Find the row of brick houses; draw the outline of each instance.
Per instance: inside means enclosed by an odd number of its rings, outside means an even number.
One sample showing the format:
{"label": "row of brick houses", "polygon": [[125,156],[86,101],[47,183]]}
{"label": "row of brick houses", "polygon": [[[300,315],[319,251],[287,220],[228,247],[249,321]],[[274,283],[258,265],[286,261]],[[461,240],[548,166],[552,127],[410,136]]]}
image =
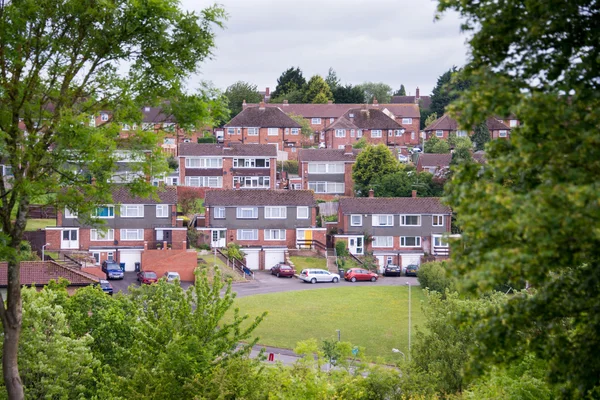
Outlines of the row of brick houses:
{"label": "row of brick houses", "polygon": [[[459,129],[458,122],[447,114],[445,114],[434,121],[424,129],[427,139],[435,136],[441,139],[447,139],[452,132],[459,137],[464,137],[471,136],[473,132]],[[518,127],[519,121],[513,117],[505,120],[497,118],[491,117],[486,120],[486,124],[490,132],[491,139],[508,139],[512,128]]]}

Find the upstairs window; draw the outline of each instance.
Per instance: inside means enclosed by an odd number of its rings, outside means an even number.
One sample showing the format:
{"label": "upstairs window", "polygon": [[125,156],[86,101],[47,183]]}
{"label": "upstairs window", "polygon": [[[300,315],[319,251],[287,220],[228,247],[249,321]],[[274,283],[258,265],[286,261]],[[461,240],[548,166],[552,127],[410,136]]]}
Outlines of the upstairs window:
{"label": "upstairs window", "polygon": [[412,118],[402,118],[402,124],[412,124]]}
{"label": "upstairs window", "polygon": [[373,215],[373,226],[393,226],[393,215]]}
{"label": "upstairs window", "polygon": [[346,131],[343,129],[336,129],[335,132],[335,137],[345,137],[346,135]]}
{"label": "upstairs window", "polygon": [[300,130],[299,128],[291,128],[291,135],[298,135]]}
{"label": "upstairs window", "polygon": [[351,218],[351,226],[362,226],[362,215],[351,215],[350,220]]}
{"label": "upstairs window", "polygon": [[144,206],[142,205],[121,205],[120,210],[120,216],[124,218],[139,218],[144,217]]}
{"label": "upstairs window", "polygon": [[297,207],[297,219],[308,219],[309,217],[309,207]]}
{"label": "upstairs window", "polygon": [[444,131],[442,130],[436,130],[435,133],[437,137],[443,137]]}
{"label": "upstairs window", "polygon": [[457,130],[456,133],[457,137],[467,137],[468,135],[467,131],[465,130]]}
{"label": "upstairs window", "polygon": [[108,121],[109,117],[107,113],[101,113],[100,116],[101,117],[101,121],[105,122]]}
{"label": "upstairs window", "polygon": [[71,211],[69,208],[65,208],[64,217],[64,218],[69,219],[78,218],[78,213],[76,212]]}
{"label": "upstairs window", "polygon": [[258,218],[258,208],[256,207],[238,207],[237,210],[237,218],[242,219],[254,219]]}
{"label": "upstairs window", "polygon": [[403,226],[420,226],[421,224],[421,216],[419,215],[402,215],[400,225]]}
{"label": "upstairs window", "polygon": [[321,124],[321,118],[311,118],[311,123],[312,125],[316,125]]}
{"label": "upstairs window", "polygon": [[265,207],[265,219],[283,219],[287,218],[287,208],[285,207]]}
{"label": "upstairs window", "polygon": [[433,215],[432,218],[432,226],[444,226],[444,216],[442,215]]}
{"label": "upstairs window", "polygon": [[247,134],[250,136],[258,136],[259,132],[259,128],[253,127],[251,128],[247,128]]}
{"label": "upstairs window", "polygon": [[214,218],[217,219],[224,219],[225,217],[225,207],[215,207],[214,210]]}
{"label": "upstairs window", "polygon": [[97,207],[93,214],[93,217],[98,218],[114,218],[114,206],[112,205],[107,205],[105,206],[101,206]]}
{"label": "upstairs window", "polygon": [[169,216],[169,205],[165,204],[158,204],[160,205],[156,205],[156,217],[159,218],[168,218]]}
{"label": "upstairs window", "polygon": [[499,133],[499,137],[507,137],[507,130],[500,130]]}
{"label": "upstairs window", "polygon": [[518,120],[512,119],[509,121],[509,125],[512,129],[513,128],[518,126]]}
{"label": "upstairs window", "polygon": [[268,136],[275,136],[279,135],[279,128],[268,128]]}

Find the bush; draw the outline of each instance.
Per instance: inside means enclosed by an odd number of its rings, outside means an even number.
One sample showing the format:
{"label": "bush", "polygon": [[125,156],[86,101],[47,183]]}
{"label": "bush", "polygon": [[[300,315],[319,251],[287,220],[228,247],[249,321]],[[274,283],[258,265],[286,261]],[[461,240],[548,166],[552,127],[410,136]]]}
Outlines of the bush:
{"label": "bush", "polygon": [[299,164],[297,160],[289,160],[287,161],[278,161],[277,164],[277,170],[279,171],[283,170],[289,174],[299,175]]}
{"label": "bush", "polygon": [[335,243],[335,247],[336,251],[338,257],[344,257],[348,255],[347,246],[346,242],[344,241],[338,241]]}
{"label": "bush", "polygon": [[443,261],[437,261],[435,262],[429,262],[421,265],[418,271],[418,279],[421,287],[428,288],[432,291],[438,292],[445,296],[446,289],[454,292],[456,285],[455,279],[451,277],[447,274],[448,263]]}
{"label": "bush", "polygon": [[204,137],[200,138],[200,136],[197,140],[198,143],[216,143],[216,137],[212,136],[208,137]]}
{"label": "bush", "polygon": [[211,248],[209,244],[203,243],[199,245],[196,247],[200,250],[211,250]]}

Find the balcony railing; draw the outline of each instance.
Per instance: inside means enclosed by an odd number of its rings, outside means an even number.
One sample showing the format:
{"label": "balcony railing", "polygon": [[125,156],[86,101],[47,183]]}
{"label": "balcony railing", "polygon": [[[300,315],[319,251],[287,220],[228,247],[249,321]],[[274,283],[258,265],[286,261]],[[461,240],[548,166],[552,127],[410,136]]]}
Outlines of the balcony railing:
{"label": "balcony railing", "polygon": [[449,247],[440,247],[434,246],[433,249],[433,255],[438,256],[449,256]]}

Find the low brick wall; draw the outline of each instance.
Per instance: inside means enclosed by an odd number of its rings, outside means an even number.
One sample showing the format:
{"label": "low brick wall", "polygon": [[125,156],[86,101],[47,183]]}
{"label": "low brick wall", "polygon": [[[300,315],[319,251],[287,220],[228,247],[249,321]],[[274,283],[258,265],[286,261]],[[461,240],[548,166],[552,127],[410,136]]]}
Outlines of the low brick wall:
{"label": "low brick wall", "polygon": [[182,281],[195,281],[194,271],[197,266],[197,252],[184,250],[145,250],[142,254],[141,264],[143,270],[150,270],[156,272],[160,278],[166,272],[171,271],[179,273]]}

